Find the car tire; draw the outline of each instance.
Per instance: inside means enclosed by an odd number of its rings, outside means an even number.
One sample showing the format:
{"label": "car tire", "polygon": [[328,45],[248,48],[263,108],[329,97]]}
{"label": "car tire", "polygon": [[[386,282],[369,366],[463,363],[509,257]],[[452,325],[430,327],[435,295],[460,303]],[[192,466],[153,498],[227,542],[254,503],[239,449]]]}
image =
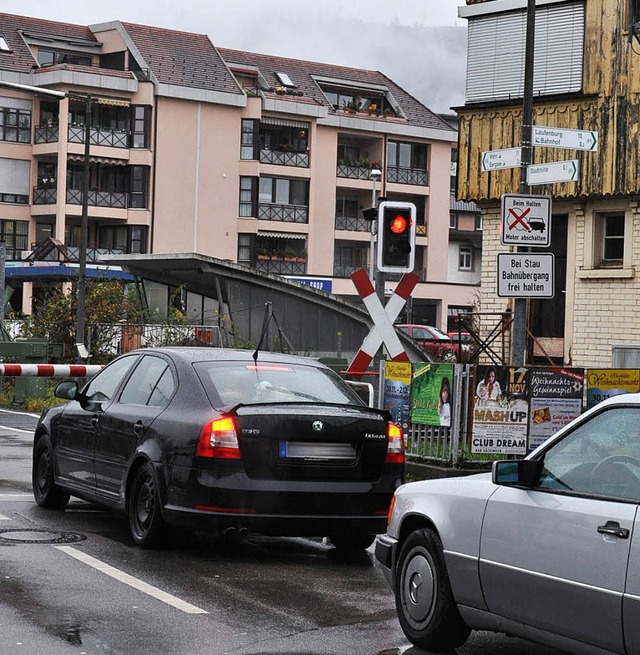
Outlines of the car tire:
{"label": "car tire", "polygon": [[54,459],[53,448],[49,436],[43,435],[37,441],[34,449],[32,471],[32,487],[35,500],[38,505],[44,508],[62,510],[67,504],[71,494],[63,489],[54,482]]}
{"label": "car tire", "polygon": [[146,462],[135,471],[132,482],[128,502],[128,511],[130,532],[135,543],[141,547],[152,548],[162,543],[166,537],[166,527],[161,514],[160,489],[155,471],[151,463]]}
{"label": "car tire", "polygon": [[438,652],[448,652],[462,645],[470,635],[470,630],[463,621],[454,600],[445,563],[441,541],[434,531],[426,528],[416,530],[410,534],[401,547],[397,563],[395,582],[395,595],[397,614],[404,633],[413,644],[426,650]]}
{"label": "car tire", "polygon": [[365,550],[371,546],[375,539],[375,535],[356,532],[340,532],[329,535],[329,539],[333,545],[338,551],[345,552],[352,552]]}

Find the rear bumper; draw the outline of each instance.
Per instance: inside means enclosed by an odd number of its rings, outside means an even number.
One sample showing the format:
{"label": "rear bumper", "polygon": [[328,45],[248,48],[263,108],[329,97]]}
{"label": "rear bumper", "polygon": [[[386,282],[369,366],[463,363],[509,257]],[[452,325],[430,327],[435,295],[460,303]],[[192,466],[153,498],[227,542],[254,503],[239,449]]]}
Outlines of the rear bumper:
{"label": "rear bumper", "polygon": [[395,557],[395,553],[398,543],[396,539],[386,534],[378,534],[375,542],[374,553],[377,566],[382,572],[389,587],[393,590],[393,578]]}

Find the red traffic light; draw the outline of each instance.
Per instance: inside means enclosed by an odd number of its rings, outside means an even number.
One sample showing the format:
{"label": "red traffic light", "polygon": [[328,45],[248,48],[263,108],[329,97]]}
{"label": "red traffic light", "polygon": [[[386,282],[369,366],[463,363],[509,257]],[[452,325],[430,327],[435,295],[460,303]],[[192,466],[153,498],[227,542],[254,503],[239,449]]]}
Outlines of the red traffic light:
{"label": "red traffic light", "polygon": [[389,224],[389,229],[395,234],[401,234],[405,232],[408,228],[409,224],[406,217],[398,213],[396,216],[392,218]]}

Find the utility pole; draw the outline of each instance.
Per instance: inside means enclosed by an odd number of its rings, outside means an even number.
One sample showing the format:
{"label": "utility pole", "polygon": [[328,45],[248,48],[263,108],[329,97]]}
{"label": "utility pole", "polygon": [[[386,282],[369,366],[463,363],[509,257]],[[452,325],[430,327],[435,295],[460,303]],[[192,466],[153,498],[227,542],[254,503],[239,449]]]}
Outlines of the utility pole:
{"label": "utility pole", "polygon": [[[521,143],[521,159],[519,193],[524,194],[530,193],[530,189],[527,179],[527,170],[532,161],[533,93],[534,60],[535,42],[535,0],[527,0],[525,52],[525,62],[523,100]],[[528,299],[522,298],[514,298],[513,329],[511,360],[512,366],[523,366],[526,362],[526,354],[528,314]]]}

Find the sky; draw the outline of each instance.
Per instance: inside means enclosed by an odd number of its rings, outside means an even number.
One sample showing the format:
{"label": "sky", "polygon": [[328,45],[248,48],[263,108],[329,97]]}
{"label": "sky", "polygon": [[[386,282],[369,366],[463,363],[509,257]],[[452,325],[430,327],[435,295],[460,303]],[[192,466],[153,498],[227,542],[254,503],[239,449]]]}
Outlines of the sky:
{"label": "sky", "polygon": [[110,0],[106,2],[67,0],[22,0],[11,8],[12,13],[46,19],[88,25],[115,20],[206,34],[216,46],[381,71],[432,110],[439,113],[451,113],[451,107],[463,105],[466,64],[466,21],[457,17],[458,7],[466,5],[464,0],[323,0],[225,0]]}

